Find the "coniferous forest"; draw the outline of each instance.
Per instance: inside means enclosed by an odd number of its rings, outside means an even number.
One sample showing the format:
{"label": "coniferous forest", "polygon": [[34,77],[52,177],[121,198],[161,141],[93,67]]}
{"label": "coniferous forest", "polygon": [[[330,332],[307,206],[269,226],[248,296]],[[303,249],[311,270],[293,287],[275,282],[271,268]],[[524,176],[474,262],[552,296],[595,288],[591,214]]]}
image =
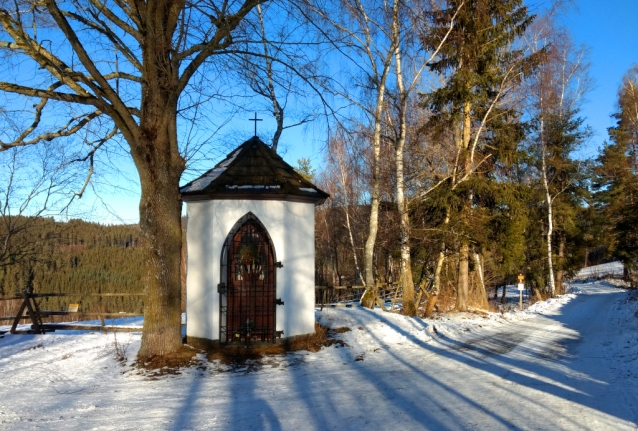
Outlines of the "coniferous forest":
{"label": "coniferous forest", "polygon": [[[37,293],[142,293],[143,259],[140,246],[140,234],[138,225],[115,225],[109,226],[77,220],[66,222],[57,222],[50,218],[24,219],[22,221],[24,229],[9,238],[14,245],[10,254],[0,262],[0,296],[18,296],[23,288],[32,288]],[[42,309],[53,310],[66,309],[69,303],[80,303],[80,312],[114,312],[141,313],[143,309],[143,296],[88,297],[69,296],[58,298],[43,298],[39,300]],[[34,246],[28,249],[20,248],[24,243]],[[12,308],[16,304],[6,304]]]}

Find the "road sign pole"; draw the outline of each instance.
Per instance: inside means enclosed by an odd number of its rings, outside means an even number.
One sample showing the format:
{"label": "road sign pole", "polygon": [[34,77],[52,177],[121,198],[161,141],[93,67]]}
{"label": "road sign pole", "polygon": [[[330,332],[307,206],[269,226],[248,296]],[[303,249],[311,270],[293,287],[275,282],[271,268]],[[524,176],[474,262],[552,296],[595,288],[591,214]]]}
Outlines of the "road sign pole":
{"label": "road sign pole", "polygon": [[518,278],[518,285],[517,285],[519,292],[519,310],[523,309],[522,303],[524,286],[524,276],[520,273],[517,278]]}

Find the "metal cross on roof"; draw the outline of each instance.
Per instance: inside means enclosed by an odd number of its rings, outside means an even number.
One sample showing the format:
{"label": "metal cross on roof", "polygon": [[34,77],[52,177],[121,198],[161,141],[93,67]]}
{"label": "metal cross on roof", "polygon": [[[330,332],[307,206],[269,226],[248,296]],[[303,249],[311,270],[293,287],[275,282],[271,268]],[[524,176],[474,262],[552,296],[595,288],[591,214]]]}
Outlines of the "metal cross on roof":
{"label": "metal cross on roof", "polygon": [[263,119],[259,119],[257,118],[257,114],[255,111],[254,119],[249,119],[249,121],[255,121],[254,126],[255,132],[254,130],[254,135],[257,136],[257,121],[263,121]]}

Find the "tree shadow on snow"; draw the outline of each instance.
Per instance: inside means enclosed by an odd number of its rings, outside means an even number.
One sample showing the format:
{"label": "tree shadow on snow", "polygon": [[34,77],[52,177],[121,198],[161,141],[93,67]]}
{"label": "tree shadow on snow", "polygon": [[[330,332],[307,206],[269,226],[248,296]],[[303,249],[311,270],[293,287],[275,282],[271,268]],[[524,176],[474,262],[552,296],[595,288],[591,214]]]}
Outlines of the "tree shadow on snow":
{"label": "tree shadow on snow", "polygon": [[[585,350],[579,330],[583,324],[597,324],[598,301],[592,301],[591,296],[607,294],[591,290],[589,295],[578,297],[568,303],[555,315],[540,317],[551,320],[557,329],[556,333],[538,334],[537,328],[531,327],[533,320],[508,325],[499,332],[485,331],[478,337],[456,340],[447,336],[438,338],[436,343],[427,343],[419,340],[391,321],[370,310],[362,310],[379,319],[424,351],[436,354],[439,358],[427,365],[410,363],[407,359],[390,347],[386,352],[396,361],[395,366],[406,370],[410,385],[420,402],[418,406],[411,405],[413,400],[402,399],[396,380],[392,377],[397,373],[385,373],[372,367],[360,367],[360,377],[374,382],[379,391],[397,409],[412,416],[429,429],[450,429],[475,425],[506,427],[552,427],[558,421],[567,426],[577,429],[583,426],[584,417],[571,417],[550,402],[539,403],[536,391],[543,392],[581,406],[627,421],[635,421],[635,415],[624,399],[628,395],[613,385],[614,375],[609,372],[611,367],[601,353],[604,346],[588,346]],[[469,366],[476,370],[478,382],[468,382],[469,390],[449,375],[454,374],[455,363]],[[599,368],[588,362],[577,360],[580,354],[593,355],[600,354]],[[486,402],[487,408],[481,401],[491,396],[499,396],[499,402]],[[594,418],[599,427],[609,420],[602,416]],[[473,423],[471,418],[477,411],[480,422]],[[531,389],[521,394],[518,384]],[[484,384],[480,381],[482,373],[488,373]],[[466,416],[467,409],[472,409],[475,413]],[[378,343],[383,344],[382,340],[372,335]],[[439,363],[442,357],[446,364]]]}

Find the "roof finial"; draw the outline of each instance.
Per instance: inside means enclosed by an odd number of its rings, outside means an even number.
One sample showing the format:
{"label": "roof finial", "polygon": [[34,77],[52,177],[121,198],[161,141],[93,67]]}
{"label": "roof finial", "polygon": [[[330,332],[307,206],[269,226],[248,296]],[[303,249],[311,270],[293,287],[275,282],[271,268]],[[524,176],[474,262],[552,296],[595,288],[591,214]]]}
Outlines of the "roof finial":
{"label": "roof finial", "polygon": [[257,121],[263,121],[262,119],[258,119],[257,117],[257,113],[255,111],[254,118],[255,119],[249,119],[249,121],[254,121],[254,130],[255,128],[254,135],[256,138],[257,134]]}

